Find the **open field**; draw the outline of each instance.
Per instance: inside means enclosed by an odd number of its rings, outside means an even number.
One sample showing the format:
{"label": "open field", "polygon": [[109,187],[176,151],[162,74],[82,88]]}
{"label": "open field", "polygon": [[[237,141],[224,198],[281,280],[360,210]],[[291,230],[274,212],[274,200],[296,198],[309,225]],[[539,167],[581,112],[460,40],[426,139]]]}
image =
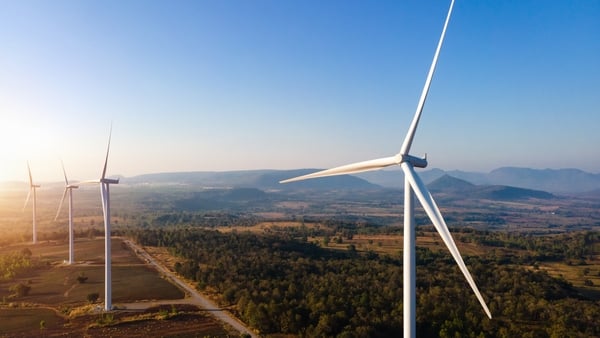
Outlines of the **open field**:
{"label": "open field", "polygon": [[[83,336],[98,337],[145,337],[156,334],[167,337],[200,336],[210,335],[221,336],[233,333],[210,315],[194,306],[182,304],[152,308],[139,312],[119,311],[103,314],[104,276],[104,238],[98,238],[93,240],[83,239],[75,241],[75,252],[76,264],[67,265],[63,262],[68,252],[68,244],[53,242],[44,242],[37,245],[25,244],[13,245],[0,249],[0,255],[10,252],[20,251],[26,248],[31,251],[33,260],[40,261],[41,265],[20,275],[15,279],[0,282],[0,317],[2,321],[0,328],[0,336],[63,336],[66,332],[75,337]],[[184,292],[166,280],[155,270],[139,260],[135,254],[124,245],[120,238],[112,238],[113,260],[113,304],[118,309],[121,303],[128,303],[157,300],[181,300],[185,296]],[[31,287],[29,294],[22,297],[13,298],[8,290],[10,286],[20,282]],[[91,293],[98,293],[100,297],[95,304],[89,304],[86,297]],[[88,279],[83,283],[79,283],[77,277],[83,275]]]}
{"label": "open field", "polygon": [[0,318],[2,318],[2,325],[0,325],[0,336],[18,333],[24,335],[26,332],[38,334],[42,333],[42,329],[40,329],[40,322],[44,322],[43,327],[47,330],[54,330],[62,328],[68,322],[65,318],[57,313],[54,309],[46,308],[0,308]]}
{"label": "open field", "polygon": [[97,313],[74,316],[68,316],[47,308],[0,308],[0,317],[2,321],[0,328],[0,337],[33,337],[37,336],[54,337],[150,337],[154,336],[167,337],[201,337],[212,336],[219,337],[236,334],[225,328],[204,311],[189,305],[177,305],[151,308],[143,311],[133,312],[114,312],[110,314]]}
{"label": "open field", "polygon": [[[24,297],[19,301],[31,302],[52,305],[73,305],[85,303],[87,294],[97,291],[100,295],[99,302],[103,302],[104,286],[104,240],[100,238],[95,240],[82,240],[75,243],[75,249],[76,265],[67,265],[63,262],[68,246],[63,244],[45,243],[34,246],[12,246],[12,250],[18,250],[24,247],[30,248],[33,257],[42,261],[47,265],[21,276],[16,280],[0,283],[0,297],[9,297],[8,286],[17,282],[22,282],[31,286],[31,291],[28,296]],[[113,260],[113,302],[118,306],[118,302],[130,302],[142,300],[147,300],[150,294],[155,299],[176,299],[183,298],[184,294],[179,289],[160,277],[158,273],[138,260],[134,253],[123,247],[121,240],[116,238],[112,240]],[[85,283],[78,283],[77,278],[81,273],[88,277]],[[132,288],[131,285],[143,285],[145,286]]]}

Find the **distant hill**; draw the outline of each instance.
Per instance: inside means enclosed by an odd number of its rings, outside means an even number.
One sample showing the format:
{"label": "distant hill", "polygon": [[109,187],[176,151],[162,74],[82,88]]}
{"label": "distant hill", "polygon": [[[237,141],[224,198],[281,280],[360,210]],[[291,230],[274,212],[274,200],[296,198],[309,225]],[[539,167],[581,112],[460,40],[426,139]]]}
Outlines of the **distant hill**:
{"label": "distant hill", "polygon": [[[317,171],[317,169],[279,170],[261,170],[210,172],[189,172],[149,174],[121,179],[123,184],[172,184],[222,188],[255,188],[263,190],[283,190],[306,189],[336,190],[345,189],[376,189],[381,187],[403,189],[404,183],[404,176],[401,170],[395,169],[368,172],[355,175],[336,176],[286,184],[278,184],[280,180]],[[508,186],[561,194],[578,194],[586,192],[593,196],[597,195],[594,191],[600,190],[600,174],[592,174],[576,169],[539,169],[504,167],[485,173],[458,171],[445,171],[440,169],[418,170],[418,174],[427,185],[447,175],[475,185],[489,185]]]}
{"label": "distant hill", "polygon": [[541,199],[550,199],[556,197],[550,193],[542,191],[507,186],[495,185],[489,186],[478,186],[470,195],[471,198],[478,198],[494,200],[519,200],[532,198]]}
{"label": "distant hill", "polygon": [[452,192],[456,193],[474,190],[476,186],[473,184],[464,180],[459,179],[446,174],[445,175],[433,181],[432,183],[428,184],[428,188],[433,192],[439,191],[448,192]]}
{"label": "distant hill", "polygon": [[444,175],[428,185],[428,188],[433,192],[441,192],[460,195],[463,198],[489,199],[492,200],[519,200],[532,198],[543,199],[555,198],[551,193],[537,190],[527,189],[509,186],[497,185],[476,185],[461,179],[456,178],[449,175]]}
{"label": "distant hill", "polygon": [[[600,189],[600,174],[594,174],[585,172],[578,169],[538,169],[507,167],[503,167],[486,173],[459,171],[444,171],[440,169],[435,169],[419,171],[419,174],[425,183],[429,183],[447,174],[453,177],[478,185],[503,185],[550,192],[555,193],[569,194],[585,192],[589,192]],[[387,170],[389,171],[371,172],[356,175],[370,182],[386,187],[403,188],[403,173],[399,170]]]}
{"label": "distant hill", "polygon": [[536,169],[522,168],[507,167],[494,170],[487,175],[491,183],[496,184],[511,185],[521,187],[562,193],[573,192],[581,192],[588,191],[600,188],[600,175],[587,173],[577,169]]}
{"label": "distant hill", "polygon": [[375,189],[380,188],[379,186],[357,177],[348,175],[315,179],[284,184],[280,184],[279,181],[317,171],[319,169],[300,169],[296,170],[260,170],[238,171],[214,172],[192,172],[147,174],[124,179],[122,183],[131,184],[168,184],[189,185],[202,187],[223,188],[254,188],[264,190],[283,190],[306,189],[336,190],[341,189]]}
{"label": "distant hill", "polygon": [[[404,174],[401,169],[397,168],[393,168],[395,169],[374,171],[367,172],[354,175],[355,176],[377,185],[384,187],[403,189],[404,187]],[[434,169],[436,168],[428,170],[418,170],[418,173],[422,180],[427,184],[447,174],[446,172],[440,169]]]}

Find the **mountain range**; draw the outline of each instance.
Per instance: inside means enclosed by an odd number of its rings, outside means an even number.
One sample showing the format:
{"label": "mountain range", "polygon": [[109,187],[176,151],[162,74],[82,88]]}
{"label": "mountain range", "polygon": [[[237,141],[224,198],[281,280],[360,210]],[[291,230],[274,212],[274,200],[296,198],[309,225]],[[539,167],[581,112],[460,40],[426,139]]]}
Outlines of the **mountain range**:
{"label": "mountain range", "polygon": [[[318,169],[297,169],[295,170],[248,170],[215,172],[211,171],[157,173],[126,177],[121,177],[121,183],[127,185],[178,185],[207,188],[254,188],[266,191],[273,190],[280,190],[285,191],[302,189],[309,190],[373,190],[385,188],[404,189],[404,179],[402,171],[397,169],[375,171],[352,175],[336,176],[283,184],[277,183],[281,180],[317,171]],[[439,179],[446,176],[460,180],[464,183],[453,182],[446,189],[456,189],[455,185],[471,184],[477,186],[503,186],[547,192],[554,194],[573,195],[600,198],[600,174],[589,173],[578,169],[539,169],[508,167],[502,167],[486,173],[461,171],[456,170],[450,171],[439,169],[422,170],[418,173],[426,184],[430,184]],[[25,182],[0,182],[0,190],[22,190]],[[62,187],[62,182],[43,183],[45,187]],[[445,178],[447,184],[450,178]]]}
{"label": "mountain range", "polygon": [[123,178],[122,182],[128,184],[169,184],[194,185],[211,188],[255,188],[263,190],[313,189],[324,190],[347,189],[376,189],[381,187],[363,179],[353,176],[340,176],[316,179],[286,184],[280,184],[279,181],[292,177],[304,175],[315,171],[319,169],[299,169],[295,170],[258,170],[236,171],[212,172],[190,172],[168,173],[148,174],[127,178]]}
{"label": "mountain range", "polygon": [[[404,178],[401,170],[388,170],[369,172],[353,175],[338,176],[322,178],[285,184],[278,184],[280,180],[313,172],[319,169],[299,169],[295,170],[257,170],[214,172],[186,172],[147,174],[133,177],[123,178],[122,183],[131,184],[167,184],[196,185],[205,187],[224,188],[255,188],[265,190],[317,189],[323,190],[340,189],[356,189],[403,188]],[[446,171],[439,169],[426,170],[419,173],[425,183],[429,184],[445,176],[458,179],[465,183],[480,186],[504,186],[560,194],[583,194],[587,196],[600,196],[600,174],[594,174],[575,169],[539,169],[508,167],[503,167],[487,173],[459,171]]]}
{"label": "mountain range", "polygon": [[[545,191],[558,194],[567,194],[586,193],[597,194],[600,189],[600,174],[593,174],[577,169],[537,169],[513,167],[502,167],[488,173],[459,171],[446,171],[439,169],[432,169],[421,172],[420,176],[427,184],[445,175],[449,175],[477,185],[501,185],[529,189]],[[401,170],[388,170],[376,172],[369,172],[356,175],[370,182],[385,187],[392,187],[399,188],[403,187],[404,179]]]}
{"label": "mountain range", "polygon": [[446,174],[428,184],[428,188],[434,193],[439,192],[449,194],[462,196],[467,199],[511,200],[519,200],[532,198],[539,199],[550,199],[555,197],[553,194],[543,191],[503,185],[477,185]]}

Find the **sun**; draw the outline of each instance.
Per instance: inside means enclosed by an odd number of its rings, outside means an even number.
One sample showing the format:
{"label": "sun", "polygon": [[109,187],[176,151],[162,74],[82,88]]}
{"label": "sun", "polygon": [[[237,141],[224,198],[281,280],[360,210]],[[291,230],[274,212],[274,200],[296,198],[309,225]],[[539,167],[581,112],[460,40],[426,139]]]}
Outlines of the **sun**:
{"label": "sun", "polygon": [[28,160],[35,161],[47,158],[49,154],[55,152],[52,150],[53,144],[53,140],[50,136],[47,130],[38,125],[24,121],[12,119],[0,119],[0,182],[11,181],[20,181],[27,180],[26,164]]}

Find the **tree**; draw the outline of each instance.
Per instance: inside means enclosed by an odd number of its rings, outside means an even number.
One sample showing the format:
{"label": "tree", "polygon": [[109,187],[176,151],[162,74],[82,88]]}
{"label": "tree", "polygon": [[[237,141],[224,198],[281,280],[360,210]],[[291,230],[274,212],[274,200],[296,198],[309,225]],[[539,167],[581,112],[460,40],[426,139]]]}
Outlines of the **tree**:
{"label": "tree", "polygon": [[99,297],[99,293],[97,292],[93,292],[95,293],[89,293],[87,296],[87,301],[91,304],[95,303],[98,299]]}
{"label": "tree", "polygon": [[86,283],[84,282],[87,281],[88,277],[87,276],[86,277],[84,272],[80,272],[79,277],[78,275],[77,279],[80,284]]}
{"label": "tree", "polygon": [[14,285],[9,288],[9,291],[13,292],[15,297],[24,297],[28,295],[31,289],[31,287],[23,283],[19,283]]}

